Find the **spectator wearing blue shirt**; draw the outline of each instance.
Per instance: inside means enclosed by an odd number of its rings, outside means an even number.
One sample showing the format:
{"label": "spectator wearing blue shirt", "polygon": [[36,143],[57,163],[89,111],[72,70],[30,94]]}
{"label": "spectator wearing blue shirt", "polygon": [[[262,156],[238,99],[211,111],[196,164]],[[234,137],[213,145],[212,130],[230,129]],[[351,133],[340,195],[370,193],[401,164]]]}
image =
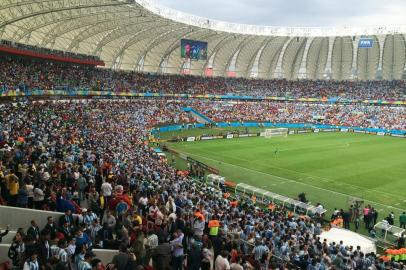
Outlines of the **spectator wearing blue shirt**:
{"label": "spectator wearing blue shirt", "polygon": [[116,209],[117,216],[121,216],[123,214],[127,212],[128,208],[127,202],[126,204],[124,201],[125,200],[119,200],[121,201],[117,204]]}
{"label": "spectator wearing blue shirt", "polygon": [[85,233],[84,232],[82,228],[76,232],[76,245],[85,245],[86,247],[90,247],[92,244],[92,242],[88,235]]}

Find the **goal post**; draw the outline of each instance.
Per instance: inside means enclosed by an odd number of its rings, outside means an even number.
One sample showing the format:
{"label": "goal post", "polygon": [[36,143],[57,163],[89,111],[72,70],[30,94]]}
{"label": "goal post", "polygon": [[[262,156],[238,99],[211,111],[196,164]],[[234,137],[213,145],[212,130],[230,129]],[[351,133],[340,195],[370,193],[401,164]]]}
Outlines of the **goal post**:
{"label": "goal post", "polygon": [[280,137],[287,137],[288,133],[288,128],[275,128],[271,129],[265,129],[264,136],[265,138]]}

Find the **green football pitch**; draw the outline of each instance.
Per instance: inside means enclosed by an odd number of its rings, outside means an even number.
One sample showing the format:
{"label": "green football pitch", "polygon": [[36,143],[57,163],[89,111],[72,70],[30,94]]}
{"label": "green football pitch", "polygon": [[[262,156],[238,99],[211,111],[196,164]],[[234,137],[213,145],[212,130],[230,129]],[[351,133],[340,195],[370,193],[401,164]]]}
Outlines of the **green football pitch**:
{"label": "green football pitch", "polygon": [[[296,199],[300,192],[305,192],[308,200],[315,205],[318,201],[330,211],[336,208],[342,208],[347,209],[354,199],[361,199],[379,211],[379,219],[383,219],[390,211],[395,211],[397,225],[399,214],[406,209],[406,139],[354,133],[318,133],[298,134],[268,139],[260,137],[189,142],[165,143],[172,149],[191,157],[220,170],[220,174],[228,180],[238,183],[244,183]],[[161,137],[182,136],[193,136],[199,134],[214,134],[222,132],[216,129],[196,129],[167,134],[162,132]]]}

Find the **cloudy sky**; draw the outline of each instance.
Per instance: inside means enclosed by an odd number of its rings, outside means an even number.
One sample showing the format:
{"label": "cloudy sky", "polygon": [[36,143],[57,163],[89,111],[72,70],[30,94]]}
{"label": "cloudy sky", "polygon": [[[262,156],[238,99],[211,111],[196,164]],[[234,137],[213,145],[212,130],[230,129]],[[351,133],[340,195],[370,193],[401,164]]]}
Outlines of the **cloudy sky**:
{"label": "cloudy sky", "polygon": [[185,12],[209,18],[238,23],[279,26],[366,26],[389,25],[406,25],[406,0],[152,0],[155,2],[165,6]]}

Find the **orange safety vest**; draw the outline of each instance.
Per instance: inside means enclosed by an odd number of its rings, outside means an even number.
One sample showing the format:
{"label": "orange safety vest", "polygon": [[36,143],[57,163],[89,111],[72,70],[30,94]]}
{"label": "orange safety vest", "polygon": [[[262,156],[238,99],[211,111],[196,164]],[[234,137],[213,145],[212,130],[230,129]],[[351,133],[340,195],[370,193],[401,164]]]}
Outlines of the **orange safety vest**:
{"label": "orange safety vest", "polygon": [[212,236],[217,236],[218,234],[219,229],[220,225],[219,221],[217,220],[210,220],[208,224],[209,231],[209,235]]}
{"label": "orange safety vest", "polygon": [[230,205],[232,208],[236,208],[238,204],[238,201],[232,201],[231,203],[230,201]]}
{"label": "orange safety vest", "polygon": [[196,218],[201,218],[204,222],[205,220],[205,219],[202,213],[198,211],[196,211],[194,215]]}
{"label": "orange safety vest", "polygon": [[382,256],[378,258],[381,259],[385,262],[387,262],[391,260],[391,257],[389,256]]}
{"label": "orange safety vest", "polygon": [[331,223],[334,225],[339,227],[343,227],[343,220],[342,218],[338,218],[336,219]]}
{"label": "orange safety vest", "polygon": [[221,226],[220,225],[219,221],[217,220],[210,220],[208,224],[208,228],[217,227]]}
{"label": "orange safety vest", "polygon": [[268,205],[268,209],[272,211],[274,211],[275,207],[275,205],[271,203]]}

